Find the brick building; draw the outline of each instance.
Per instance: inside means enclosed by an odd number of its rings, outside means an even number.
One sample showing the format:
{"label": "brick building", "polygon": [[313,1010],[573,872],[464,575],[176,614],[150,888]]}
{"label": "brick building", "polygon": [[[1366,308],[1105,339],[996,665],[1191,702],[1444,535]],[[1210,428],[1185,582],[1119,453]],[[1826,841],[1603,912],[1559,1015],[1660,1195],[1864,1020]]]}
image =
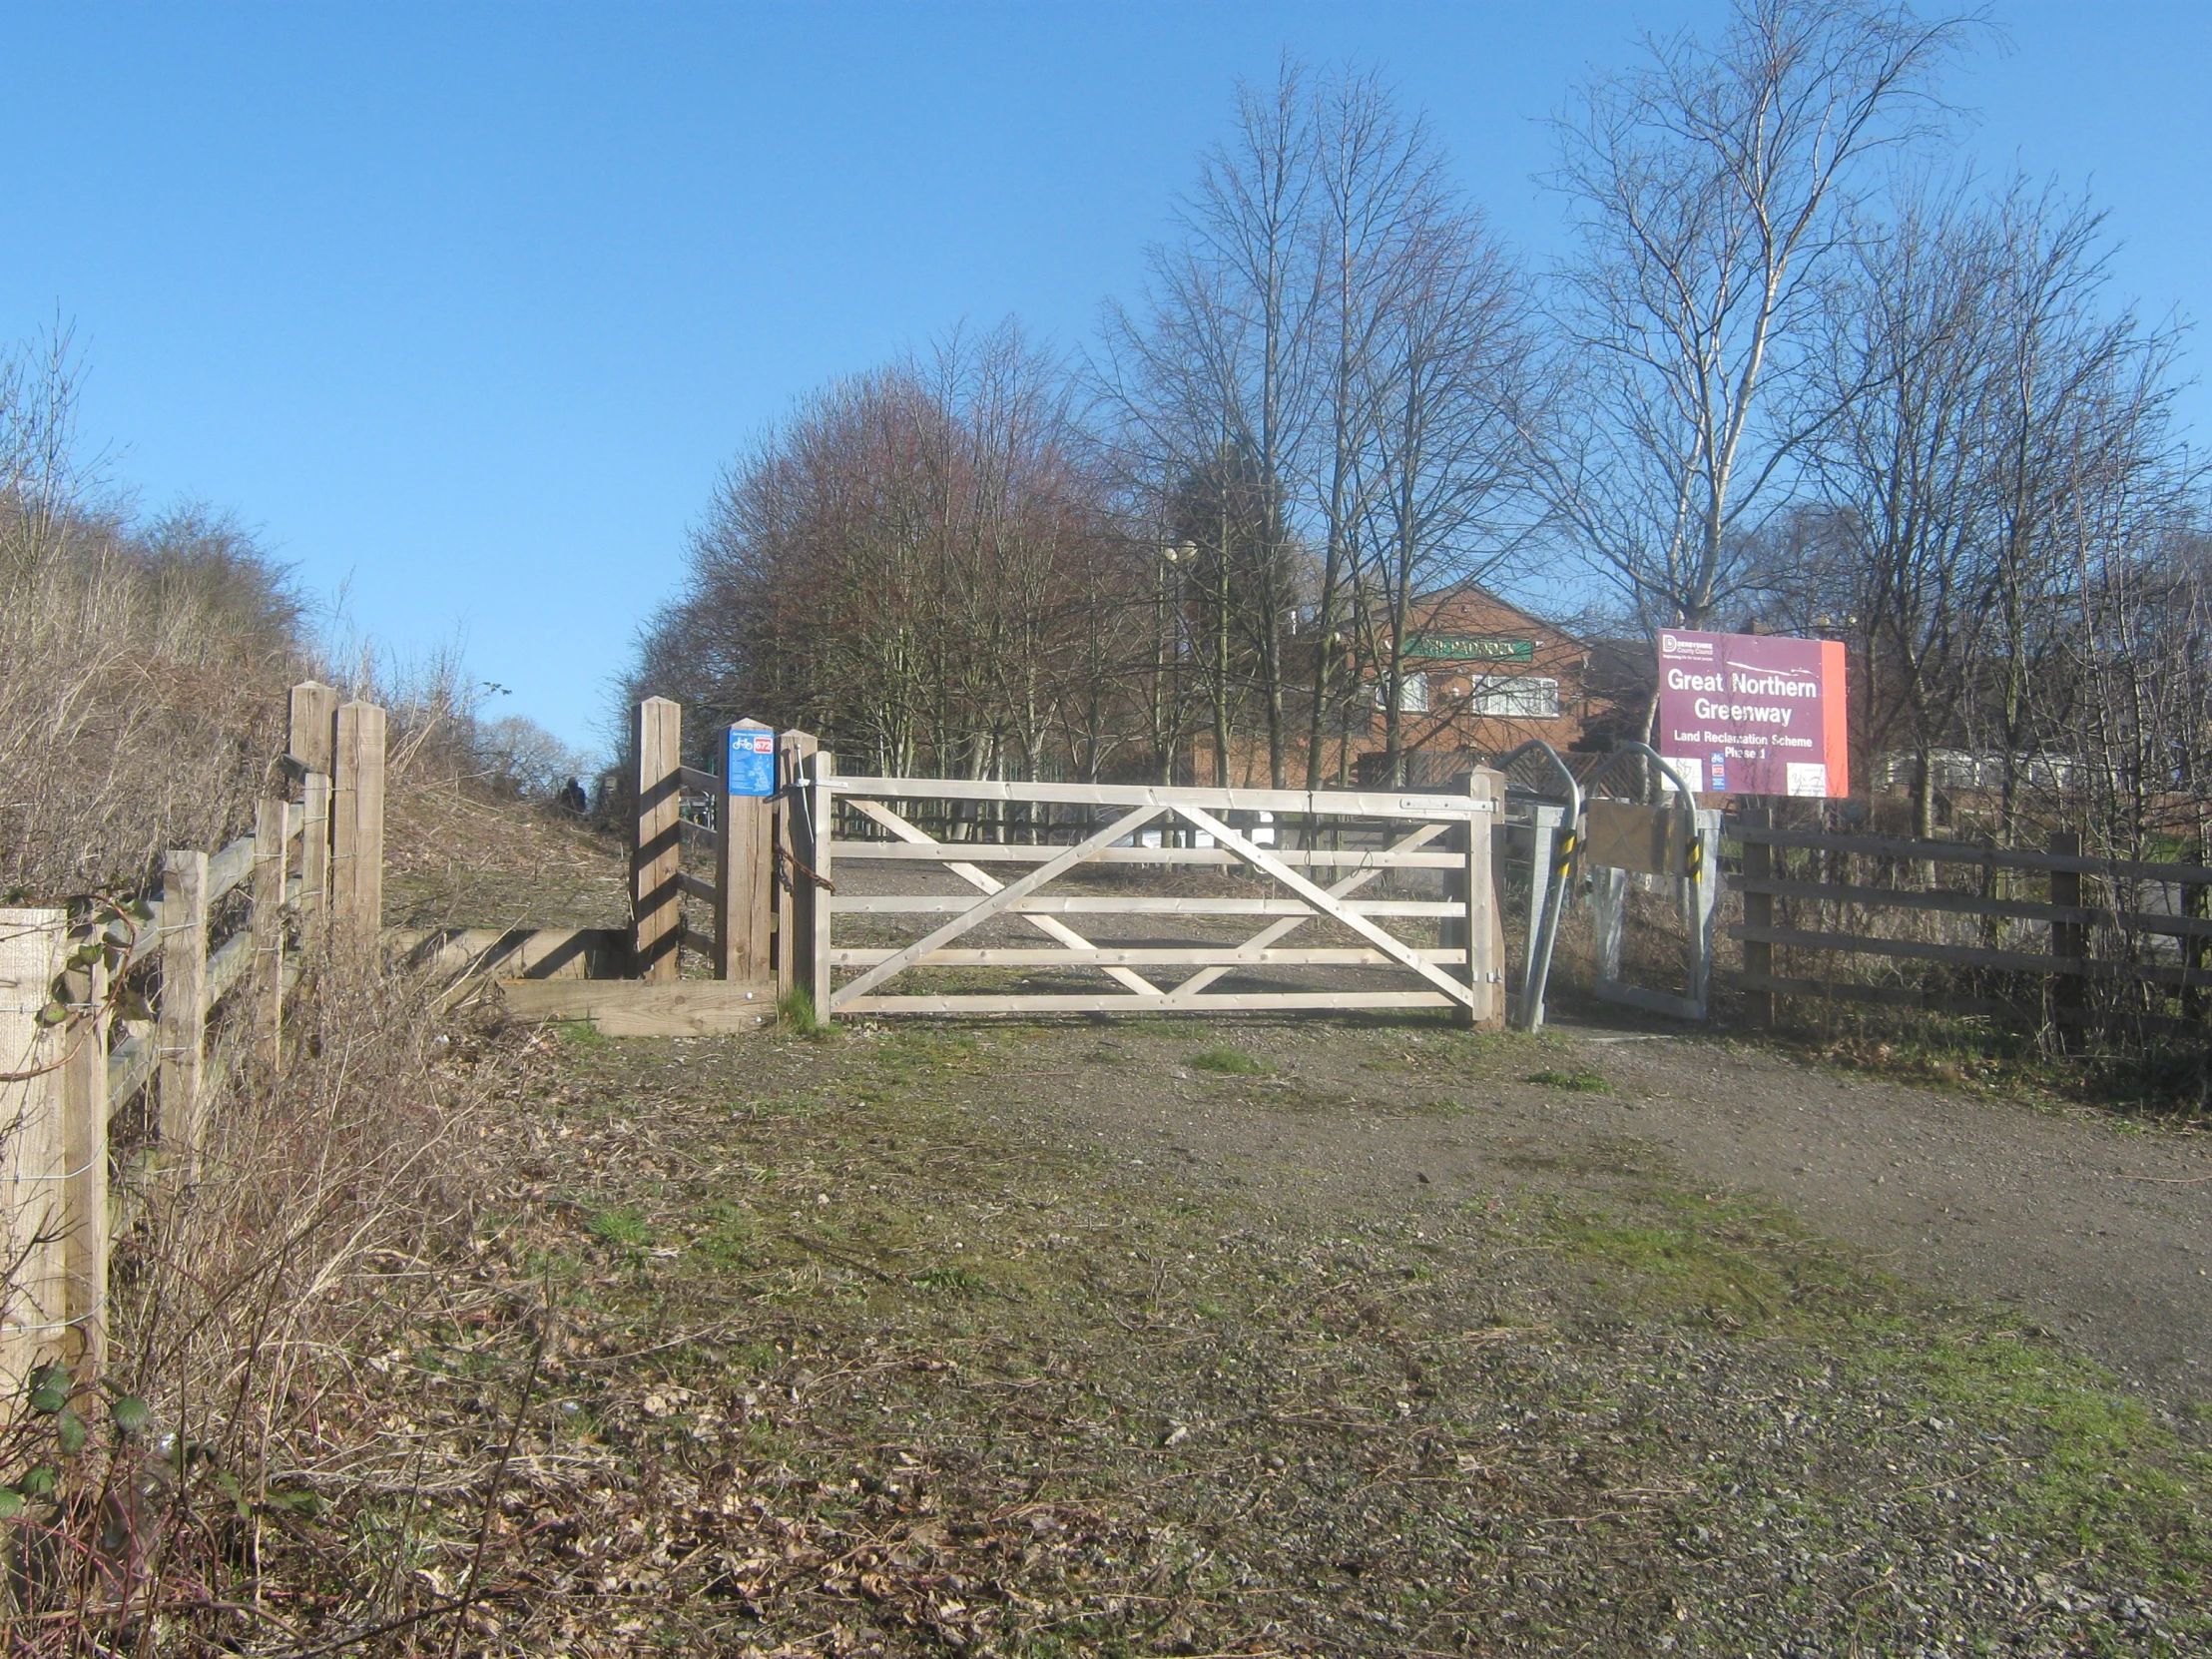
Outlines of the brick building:
{"label": "brick building", "polygon": [[[1589,682],[1591,654],[1586,642],[1482,589],[1466,588],[1420,601],[1406,650],[1406,677],[1400,701],[1401,744],[1406,756],[1406,782],[1419,787],[1441,786],[1472,765],[1472,758],[1494,756],[1535,738],[1565,752],[1612,709],[1610,700],[1593,697]],[[1386,776],[1385,715],[1379,705],[1372,714],[1365,743],[1355,740],[1357,774],[1363,781],[1378,782]]]}

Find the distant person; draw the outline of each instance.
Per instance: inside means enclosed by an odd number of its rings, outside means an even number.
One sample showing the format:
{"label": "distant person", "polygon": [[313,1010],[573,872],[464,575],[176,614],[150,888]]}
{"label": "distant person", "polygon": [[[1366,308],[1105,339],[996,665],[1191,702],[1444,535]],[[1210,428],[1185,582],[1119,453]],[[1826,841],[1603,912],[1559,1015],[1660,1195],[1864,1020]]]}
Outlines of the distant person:
{"label": "distant person", "polygon": [[571,776],[557,798],[558,806],[564,814],[573,818],[582,819],[588,811],[588,798],[578,779]]}

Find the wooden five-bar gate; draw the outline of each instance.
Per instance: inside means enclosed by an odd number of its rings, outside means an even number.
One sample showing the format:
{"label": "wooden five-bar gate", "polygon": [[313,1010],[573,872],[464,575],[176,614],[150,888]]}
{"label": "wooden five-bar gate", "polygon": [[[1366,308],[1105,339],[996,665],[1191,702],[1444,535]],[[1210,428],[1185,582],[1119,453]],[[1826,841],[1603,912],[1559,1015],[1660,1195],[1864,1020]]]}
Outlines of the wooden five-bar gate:
{"label": "wooden five-bar gate", "polygon": [[[1346,792],[839,776],[832,757],[803,733],[778,734],[773,794],[736,795],[725,776],[684,765],[680,707],[654,698],[638,709],[632,959],[636,979],[663,986],[666,1008],[628,1028],[680,1028],[706,1008],[803,996],[818,1017],[866,1014],[1127,1013],[1439,1008],[1475,1024],[1504,1018],[1503,936],[1493,895],[1492,834],[1505,806],[1502,778],[1476,769],[1464,793]],[[535,993],[547,1011],[573,1004],[603,1019],[615,1000],[607,991],[548,987]],[[726,986],[718,992],[680,975],[684,949],[703,955]],[[971,982],[994,968],[1053,983],[983,988]],[[1191,892],[1193,872],[1248,878]],[[686,923],[685,899],[714,918],[711,930]]]}

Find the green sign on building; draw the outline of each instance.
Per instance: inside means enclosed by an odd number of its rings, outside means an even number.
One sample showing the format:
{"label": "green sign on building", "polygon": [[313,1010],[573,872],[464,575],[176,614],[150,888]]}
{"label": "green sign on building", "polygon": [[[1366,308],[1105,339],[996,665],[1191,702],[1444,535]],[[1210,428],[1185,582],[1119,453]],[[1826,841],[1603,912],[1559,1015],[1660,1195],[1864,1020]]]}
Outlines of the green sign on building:
{"label": "green sign on building", "polygon": [[1473,637],[1434,635],[1416,635],[1409,641],[1406,651],[1407,657],[1490,662],[1533,662],[1535,646],[1531,640],[1496,637]]}

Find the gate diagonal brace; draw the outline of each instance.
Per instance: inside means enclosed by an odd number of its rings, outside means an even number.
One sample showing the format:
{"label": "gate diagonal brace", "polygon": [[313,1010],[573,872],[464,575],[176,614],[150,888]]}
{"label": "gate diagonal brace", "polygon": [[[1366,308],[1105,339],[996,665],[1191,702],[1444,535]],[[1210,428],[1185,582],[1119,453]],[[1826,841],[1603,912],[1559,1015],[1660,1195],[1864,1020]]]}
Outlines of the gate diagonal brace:
{"label": "gate diagonal brace", "polygon": [[1217,841],[1287,887],[1300,898],[1367,939],[1388,955],[1463,1005],[1473,1007],[1474,988],[1455,980],[1384,929],[1353,911],[1330,894],[1202,809],[1180,804],[1174,810],[1196,827],[1213,834]]}
{"label": "gate diagonal brace", "polygon": [[[1194,998],[1217,980],[1235,970],[1239,964],[1233,961],[1207,966],[1171,988],[1163,999],[1163,1006]],[[1271,923],[1236,948],[1236,955],[1265,949],[1301,926],[1313,916],[1290,916]],[[1355,870],[1326,888],[1331,897],[1344,898],[1386,873],[1386,865]],[[1449,827],[1444,823],[1433,823],[1418,828],[1385,848],[1387,853],[1410,852],[1432,840]]]}
{"label": "gate diagonal brace", "polygon": [[[857,797],[848,799],[846,804],[889,831],[895,837],[909,843],[941,844],[880,802]],[[1053,916],[1026,914],[1020,918],[1057,943],[1076,949],[1093,949],[1092,940]],[[1098,970],[1136,995],[1159,998],[1161,988],[1136,970],[1119,966],[1101,966]],[[1003,884],[972,862],[957,861],[946,864],[947,871],[987,894],[998,892]]]}
{"label": "gate diagonal brace", "polygon": [[[995,916],[1167,810],[1158,804],[1139,808],[965,910],[919,940],[913,942],[835,991],[830,1002],[833,1010],[862,995],[956,937]],[[1404,948],[1389,940],[1399,953]]]}

